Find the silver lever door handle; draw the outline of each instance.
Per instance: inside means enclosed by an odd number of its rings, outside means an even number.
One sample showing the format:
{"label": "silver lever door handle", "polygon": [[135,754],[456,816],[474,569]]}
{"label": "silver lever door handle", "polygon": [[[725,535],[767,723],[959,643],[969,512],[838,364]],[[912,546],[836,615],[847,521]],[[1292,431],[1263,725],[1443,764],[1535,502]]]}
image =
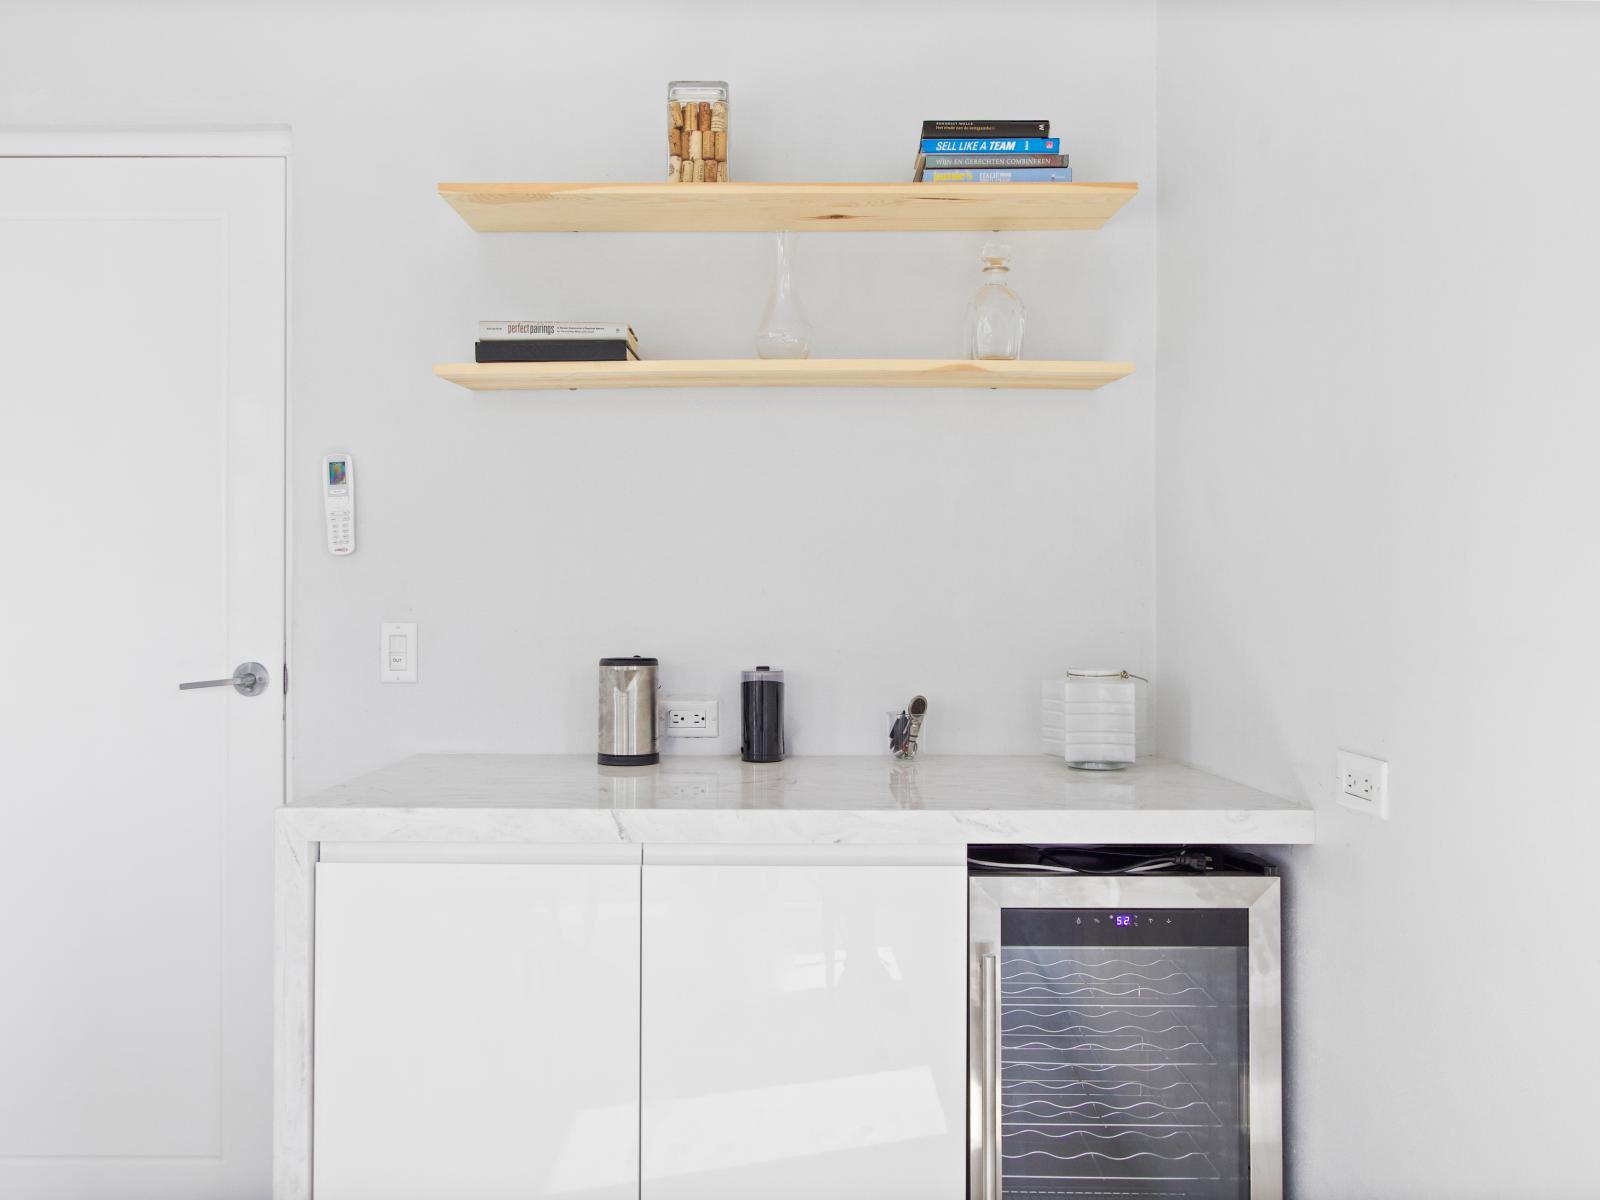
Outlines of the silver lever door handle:
{"label": "silver lever door handle", "polygon": [[179,690],[189,690],[214,687],[231,686],[240,694],[246,696],[256,696],[268,687],[269,676],[265,667],[257,662],[246,662],[237,666],[230,677],[221,679],[184,682],[178,685]]}
{"label": "silver lever door handle", "polygon": [[980,960],[980,1030],[982,1049],[980,1064],[982,1115],[982,1200],[1000,1200],[1002,1193],[1000,1138],[1002,1134],[1000,1060],[1001,1021],[998,959],[996,955],[984,954]]}

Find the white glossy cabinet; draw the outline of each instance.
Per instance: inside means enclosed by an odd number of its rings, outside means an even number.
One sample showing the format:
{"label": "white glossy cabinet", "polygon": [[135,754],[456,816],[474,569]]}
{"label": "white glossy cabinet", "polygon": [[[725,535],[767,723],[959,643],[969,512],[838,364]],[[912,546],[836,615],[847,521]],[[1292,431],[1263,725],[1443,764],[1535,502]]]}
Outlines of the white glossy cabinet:
{"label": "white glossy cabinet", "polygon": [[313,1197],[317,1200],[486,1200],[564,1197],[573,1200],[637,1200],[638,1188],[639,950],[640,884],[639,849],[594,848],[595,861],[521,862],[320,862],[316,868]]}
{"label": "white glossy cabinet", "polygon": [[966,876],[964,848],[896,848],[646,847],[643,874],[641,1200],[867,1200],[961,1200],[965,1196]]}

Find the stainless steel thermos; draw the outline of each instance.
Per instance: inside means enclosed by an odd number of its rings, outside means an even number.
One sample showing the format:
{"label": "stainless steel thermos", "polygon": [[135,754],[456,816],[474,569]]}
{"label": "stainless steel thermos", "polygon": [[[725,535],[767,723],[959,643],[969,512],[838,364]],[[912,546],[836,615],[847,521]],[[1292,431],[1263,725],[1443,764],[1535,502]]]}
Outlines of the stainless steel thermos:
{"label": "stainless steel thermos", "polygon": [[782,761],[784,752],[784,672],[764,666],[741,672],[742,758],[746,762],[767,763]]}
{"label": "stainless steel thermos", "polygon": [[657,718],[658,660],[653,657],[605,657],[599,660],[598,762],[602,765],[625,766],[651,765],[659,762]]}

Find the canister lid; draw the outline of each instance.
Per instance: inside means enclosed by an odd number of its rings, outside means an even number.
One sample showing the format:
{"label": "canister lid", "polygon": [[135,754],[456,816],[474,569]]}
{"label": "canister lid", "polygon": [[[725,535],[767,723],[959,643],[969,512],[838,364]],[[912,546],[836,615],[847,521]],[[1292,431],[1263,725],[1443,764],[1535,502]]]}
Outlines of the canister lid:
{"label": "canister lid", "polygon": [[741,673],[741,682],[747,682],[758,681],[783,682],[784,674],[782,670],[774,670],[770,666],[762,665]]}
{"label": "canister lid", "polygon": [[630,656],[632,657],[604,657],[599,660],[599,666],[631,666],[638,667],[659,665],[658,658],[652,657]]}

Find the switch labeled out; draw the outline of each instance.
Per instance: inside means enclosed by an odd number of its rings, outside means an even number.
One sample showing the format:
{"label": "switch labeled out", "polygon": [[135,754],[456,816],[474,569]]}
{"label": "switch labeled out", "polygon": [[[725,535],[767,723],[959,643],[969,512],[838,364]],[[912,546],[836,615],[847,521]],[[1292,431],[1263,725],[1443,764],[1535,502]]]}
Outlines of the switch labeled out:
{"label": "switch labeled out", "polygon": [[383,623],[380,627],[380,681],[387,683],[415,683],[417,679],[417,627],[415,623]]}

